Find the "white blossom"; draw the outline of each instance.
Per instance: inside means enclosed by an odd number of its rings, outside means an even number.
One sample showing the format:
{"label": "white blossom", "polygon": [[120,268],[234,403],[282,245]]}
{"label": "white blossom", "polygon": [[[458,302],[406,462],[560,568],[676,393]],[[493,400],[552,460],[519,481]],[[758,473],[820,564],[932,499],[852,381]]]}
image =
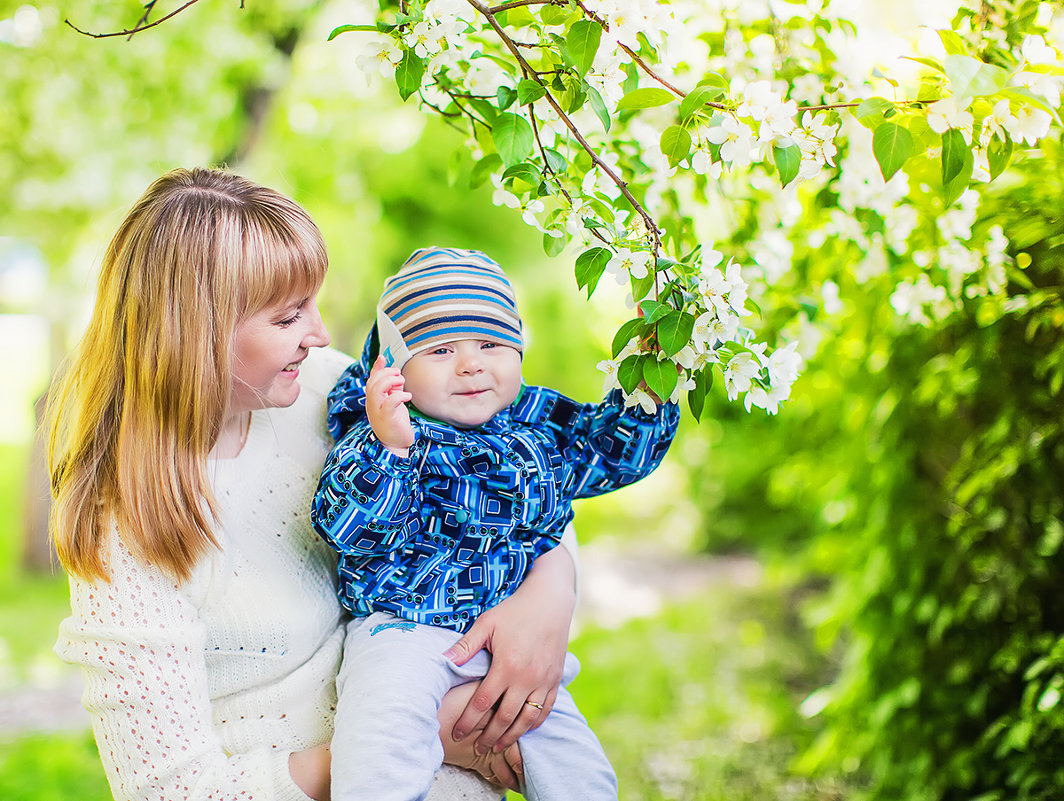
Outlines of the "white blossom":
{"label": "white blossom", "polygon": [[723,161],[739,167],[748,166],[751,162],[751,152],[754,147],[753,138],[749,127],[731,115],[725,114],[720,117],[721,121],[720,125],[709,128],[705,135],[710,142],[721,145],[720,156]]}
{"label": "white blossom", "polygon": [[632,393],[625,395],[624,407],[629,408],[638,405],[646,414],[654,414],[657,409],[657,403],[644,389],[637,387]]}
{"label": "white blossom", "polygon": [[1021,142],[1032,146],[1048,134],[1052,119],[1051,115],[1039,109],[1022,108],[1017,111],[1012,128],[1008,129],[1014,141]]}
{"label": "white blossom", "polygon": [[602,392],[603,396],[614,389],[620,388],[618,376],[619,368],[621,359],[608,359],[597,362],[596,369],[605,374]]}
{"label": "white blossom", "polygon": [[606,270],[621,279],[621,283],[626,282],[628,274],[637,279],[645,278],[649,274],[648,270],[651,257],[651,253],[644,250],[634,250],[624,247],[619,247],[606,265]]}
{"label": "white blossom", "polygon": [[368,76],[377,75],[387,78],[393,77],[395,69],[402,59],[402,53],[392,38],[366,38],[364,47],[355,58],[356,64],[360,70]]}
{"label": "white blossom", "polygon": [[767,389],[756,383],[751,385],[744,399],[744,404],[748,412],[755,407],[764,409],[768,414],[773,415],[778,413],[780,403],[788,398],[790,393],[790,385],[783,386]]}
{"label": "white blossom", "polygon": [[761,368],[754,353],[746,352],[741,352],[732,357],[724,368],[724,377],[727,393],[730,400],[736,400],[740,394],[748,391],[752,385],[752,381],[760,372]]}

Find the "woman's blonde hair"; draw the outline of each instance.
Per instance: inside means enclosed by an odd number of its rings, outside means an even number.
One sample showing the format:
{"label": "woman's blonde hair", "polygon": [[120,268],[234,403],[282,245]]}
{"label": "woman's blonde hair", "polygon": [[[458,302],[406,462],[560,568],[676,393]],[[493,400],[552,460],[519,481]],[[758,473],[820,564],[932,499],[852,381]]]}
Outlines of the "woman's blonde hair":
{"label": "woman's blonde hair", "polygon": [[232,337],[239,321],[269,305],[310,296],[322,285],[328,260],[320,231],[300,205],[278,193],[224,170],[182,169],[167,173],[151,185],[122,222],[104,257],[92,319],[63,376],[51,392],[47,425],[48,456],[54,499],[52,529],[60,561],[69,572],[88,578],[108,578],[104,549],[112,519],[125,543],[137,556],[184,581],[209,547],[218,545],[213,533],[216,506],[207,476],[207,456],[219,434],[229,404],[232,385]]}

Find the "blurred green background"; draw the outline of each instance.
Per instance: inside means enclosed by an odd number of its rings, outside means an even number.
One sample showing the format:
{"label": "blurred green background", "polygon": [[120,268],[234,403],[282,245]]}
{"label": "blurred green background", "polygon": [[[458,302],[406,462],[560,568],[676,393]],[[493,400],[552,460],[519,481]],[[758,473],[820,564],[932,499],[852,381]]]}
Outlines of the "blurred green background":
{"label": "blurred green background", "polygon": [[[578,507],[577,524],[583,545],[583,595],[573,647],[585,668],[573,691],[617,766],[624,799],[1008,799],[1064,797],[1060,752],[1064,715],[1057,703],[1064,684],[1064,604],[1061,600],[1064,316],[1060,295],[1063,240],[1060,143],[1048,141],[1042,163],[993,192],[986,212],[1014,236],[1014,255],[1027,255],[1027,281],[1039,302],[984,325],[974,305],[938,329],[902,329],[890,323],[888,298],[855,298],[822,342],[779,419],[747,414],[716,395],[701,425],[687,419],[663,469],[638,486]],[[530,337],[525,376],[589,401],[601,393],[595,368],[624,312],[620,291],[605,283],[590,303],[576,290],[569,257],[545,258],[537,235],[514,212],[492,206],[490,185],[471,189],[467,163],[451,156],[462,138],[357,69],[355,43],[324,41],[334,25],[370,18],[359,2],[280,1],[202,5],[133,41],[79,37],[62,20],[93,31],[116,30],[139,16],[136,3],[0,3],[0,357],[7,367],[0,385],[0,798],[10,801],[109,797],[85,718],[78,710],[78,679],[49,650],[66,607],[66,582],[51,566],[42,535],[47,486],[33,441],[34,405],[86,318],[95,268],[118,221],[151,180],[172,167],[221,163],[299,199],[323,228],[333,265],[320,303],[337,348],[358,350],[382,281],[416,247],[435,244],[484,249],[514,276]]]}

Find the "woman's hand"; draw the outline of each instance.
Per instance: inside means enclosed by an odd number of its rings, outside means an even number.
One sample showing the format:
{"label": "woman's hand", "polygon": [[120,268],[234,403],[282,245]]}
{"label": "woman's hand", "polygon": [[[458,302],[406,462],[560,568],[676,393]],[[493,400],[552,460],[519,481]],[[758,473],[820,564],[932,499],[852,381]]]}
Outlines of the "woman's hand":
{"label": "woman's hand", "polygon": [[443,743],[445,763],[475,771],[492,783],[510,790],[520,792],[523,781],[523,766],[518,743],[511,745],[501,753],[491,750],[484,754],[478,754],[474,747],[474,738],[468,737],[459,743],[450,735],[455,723],[478,688],[480,682],[472,682],[453,688],[444,696],[438,714],[440,725],[440,736]]}
{"label": "woman's hand", "polygon": [[463,664],[482,648],[492,653],[491,666],[453,728],[453,739],[460,741],[479,731],[475,746],[477,753],[500,752],[516,742],[523,733],[539,725],[551,710],[561,680],[575,600],[575,569],[572,558],[564,547],[557,547],[537,559],[525,580],[514,594],[480,616],[467,633],[444,655],[456,664]]}
{"label": "woman's hand", "polygon": [[326,743],[306,750],[291,753],[289,759],[289,771],[293,781],[305,794],[316,801],[330,801],[330,780],[331,758],[330,744]]}

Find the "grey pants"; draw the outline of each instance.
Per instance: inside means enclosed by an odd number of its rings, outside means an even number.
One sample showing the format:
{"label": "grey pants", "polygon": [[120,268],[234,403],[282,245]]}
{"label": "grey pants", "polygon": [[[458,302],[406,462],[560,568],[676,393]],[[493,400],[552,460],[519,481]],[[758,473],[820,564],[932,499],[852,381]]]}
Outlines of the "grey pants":
{"label": "grey pants", "polygon": [[[459,668],[441,655],[461,637],[452,630],[416,624],[387,614],[376,613],[348,624],[343,662],[337,678],[338,700],[332,744],[332,801],[419,801],[425,798],[443,758],[437,713],[443,695],[451,688],[486,675],[491,657],[483,651]],[[553,709],[541,725],[520,738],[526,785],[522,793],[531,801],[615,801],[617,794],[616,776],[599,743],[564,686],[573,679],[580,668],[575,657],[568,654],[564,674]]]}

